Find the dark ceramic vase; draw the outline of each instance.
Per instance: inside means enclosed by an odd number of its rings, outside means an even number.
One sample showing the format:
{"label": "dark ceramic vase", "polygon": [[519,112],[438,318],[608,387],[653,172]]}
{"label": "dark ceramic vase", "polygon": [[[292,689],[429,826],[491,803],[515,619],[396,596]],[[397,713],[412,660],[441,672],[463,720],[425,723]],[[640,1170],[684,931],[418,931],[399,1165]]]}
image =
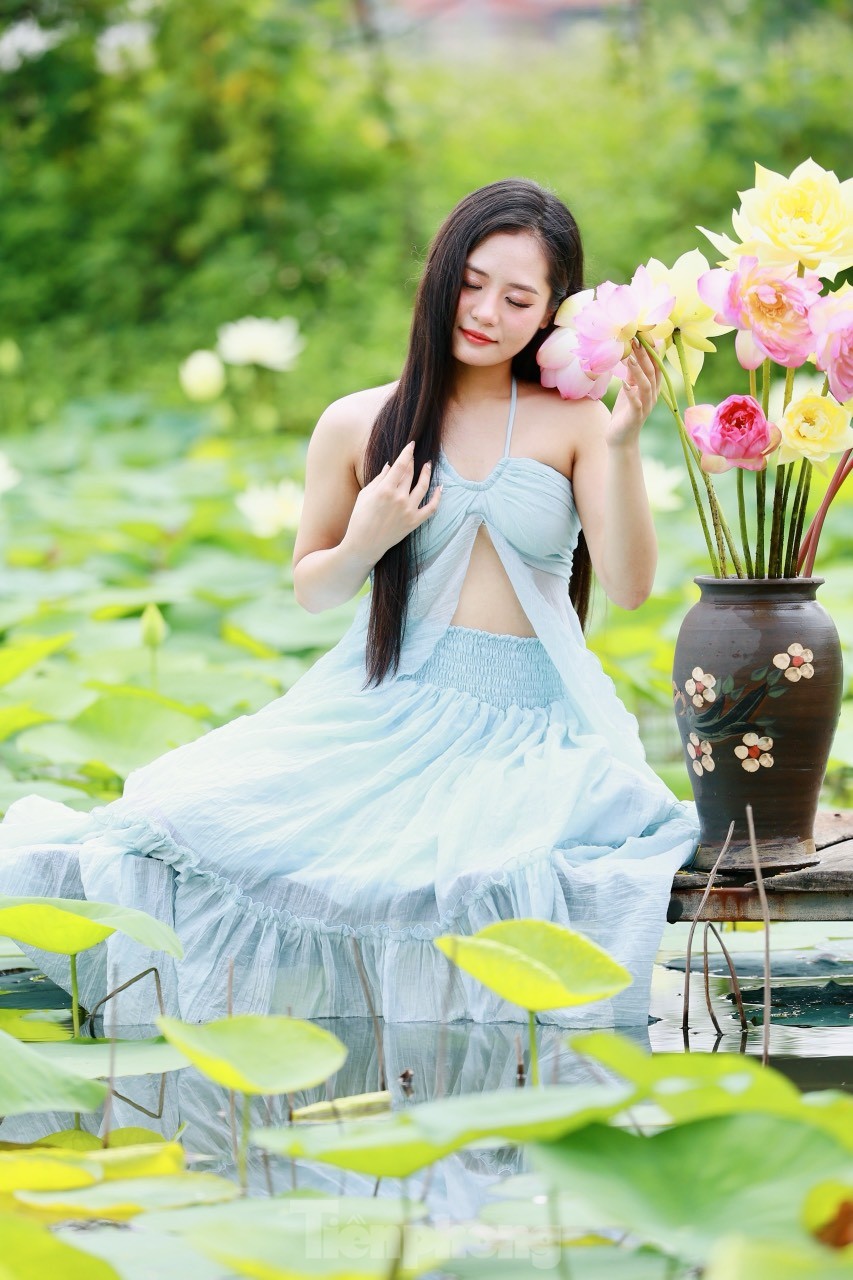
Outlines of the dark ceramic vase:
{"label": "dark ceramic vase", "polygon": [[751,804],[761,869],[802,866],[815,861],[814,824],[820,791],[840,711],[843,681],[840,642],[831,617],[815,598],[822,578],[749,579],[697,577],[702,596],[684,618],[677,641],[673,669],[674,706],[701,825],[700,842],[693,868],[710,870],[721,851],[731,822],[735,823],[732,844],[721,866],[748,869],[752,864],[745,810]]}

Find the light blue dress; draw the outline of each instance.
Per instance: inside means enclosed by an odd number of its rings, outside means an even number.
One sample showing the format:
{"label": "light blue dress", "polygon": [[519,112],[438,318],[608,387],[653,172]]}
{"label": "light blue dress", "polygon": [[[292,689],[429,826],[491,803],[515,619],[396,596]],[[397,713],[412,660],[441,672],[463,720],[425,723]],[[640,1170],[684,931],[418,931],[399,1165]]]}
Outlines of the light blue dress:
{"label": "light blue dress", "polygon": [[[501,919],[532,916],[580,929],[617,957],[634,975],[633,985],[611,1001],[540,1014],[541,1022],[574,1026],[646,1024],[653,962],[662,935],[673,874],[692,859],[699,835],[695,807],[676,799],[645,761],[637,725],[585,641],[567,591],[579,526],[570,479],[537,459],[509,455],[517,392],[514,381],[504,453],[485,480],[459,476],[442,452],[435,480],[444,483],[438,511],[419,527],[416,547],[421,567],[409,600],[399,668],[376,687],[366,687],[365,646],[370,596],[364,595],[348,632],[284,696],[134,770],[119,799],[85,813],[31,794],[12,803],[0,827],[0,893],[89,898],[141,908],[175,926],[185,949],[183,961],[149,951],[118,934],[80,959],[81,999],[87,1007],[152,963],[160,970],[168,1011],[201,1022],[225,1014],[229,959],[234,961],[233,1010],[325,1017],[364,1015],[373,1009],[389,1022],[433,1020],[522,1021],[526,1015],[453,967],[432,942],[444,933],[470,933]],[[483,522],[536,635],[521,637],[450,625],[478,529]],[[147,1022],[157,1010],[150,977],[118,996],[118,1023]],[[30,950],[53,980],[68,986],[67,960]]]}

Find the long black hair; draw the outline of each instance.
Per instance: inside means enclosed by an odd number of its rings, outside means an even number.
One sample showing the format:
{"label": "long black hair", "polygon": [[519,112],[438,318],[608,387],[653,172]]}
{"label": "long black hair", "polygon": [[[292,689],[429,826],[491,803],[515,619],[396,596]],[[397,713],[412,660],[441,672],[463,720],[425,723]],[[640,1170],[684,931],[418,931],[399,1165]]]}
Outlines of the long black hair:
{"label": "long black hair", "polygon": [[[416,478],[428,459],[435,473],[441,442],[441,429],[454,377],[452,350],[453,331],[468,254],[488,237],[499,232],[530,232],[538,238],[548,262],[549,310],[553,312],[565,297],[583,289],[583,249],[578,225],[564,203],[532,180],[506,179],[483,186],[466,196],[447,216],[431,243],[415,301],[407,356],[398,385],[377,416],[365,451],[364,476],[366,484],[381,471],[386,461],[394,461],[411,438],[415,441],[413,474]],[[409,593],[418,569],[416,538],[418,529],[387,550],[374,567],[366,647],[367,684],[380,684],[389,669],[399,666]],[[588,550],[582,532],[575,550],[569,594],[582,626],[586,623],[592,574]],[[536,351],[554,327],[550,322],[513,358],[512,371],[517,379],[539,382]]]}

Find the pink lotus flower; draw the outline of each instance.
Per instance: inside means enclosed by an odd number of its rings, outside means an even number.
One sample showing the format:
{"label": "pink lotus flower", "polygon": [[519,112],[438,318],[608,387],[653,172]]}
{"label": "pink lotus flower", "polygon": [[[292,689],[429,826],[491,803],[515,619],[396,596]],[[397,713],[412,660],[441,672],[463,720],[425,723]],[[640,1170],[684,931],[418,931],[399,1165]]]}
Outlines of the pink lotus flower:
{"label": "pink lotus flower", "polygon": [[750,395],[731,395],[717,406],[703,404],[687,407],[684,420],[686,429],[701,451],[701,467],[707,473],[720,473],[738,467],[752,471],[761,471],[766,467],[766,455],[777,446],[781,438],[779,429],[767,421],[758,402]]}
{"label": "pink lotus flower", "polygon": [[853,396],[853,288],[846,284],[834,293],[820,299],[811,306],[809,313],[809,322],[814,337],[817,368],[826,373],[833,396],[842,404]]}
{"label": "pink lotus flower", "polygon": [[611,379],[610,371],[598,376],[591,375],[582,368],[577,357],[577,335],[573,328],[562,327],[554,330],[537,350],[537,361],[541,369],[540,381],[543,386],[558,389],[562,398],[575,400],[585,398],[599,400],[604,396]]}
{"label": "pink lotus flower", "polygon": [[[676,299],[666,284],[655,282],[644,265],[637,268],[630,285],[617,285],[607,280],[597,287],[595,300],[589,303],[577,314],[574,324],[578,335],[577,356],[582,368],[592,376],[613,375],[619,365],[631,353],[631,341],[641,332],[652,340],[665,334],[654,332],[657,327],[665,326]],[[626,372],[624,368],[620,371],[623,378]]]}
{"label": "pink lotus flower", "polygon": [[809,311],[820,295],[821,279],[811,271],[798,279],[795,267],[759,266],[758,256],[744,255],[739,258],[736,270],[712,269],[700,276],[697,285],[700,297],[715,309],[717,322],[733,325],[739,330],[736,339],[737,358],[744,369],[756,369],[767,357],[786,367],[798,367],[804,363],[813,350],[814,338],[809,323]]}

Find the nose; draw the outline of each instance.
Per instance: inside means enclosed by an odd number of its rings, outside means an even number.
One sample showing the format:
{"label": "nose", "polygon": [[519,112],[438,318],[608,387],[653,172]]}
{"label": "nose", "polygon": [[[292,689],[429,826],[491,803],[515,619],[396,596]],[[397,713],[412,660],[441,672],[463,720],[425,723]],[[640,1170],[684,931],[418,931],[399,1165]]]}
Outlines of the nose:
{"label": "nose", "polygon": [[481,323],[494,324],[497,314],[497,298],[490,292],[483,288],[471,311],[472,319]]}

